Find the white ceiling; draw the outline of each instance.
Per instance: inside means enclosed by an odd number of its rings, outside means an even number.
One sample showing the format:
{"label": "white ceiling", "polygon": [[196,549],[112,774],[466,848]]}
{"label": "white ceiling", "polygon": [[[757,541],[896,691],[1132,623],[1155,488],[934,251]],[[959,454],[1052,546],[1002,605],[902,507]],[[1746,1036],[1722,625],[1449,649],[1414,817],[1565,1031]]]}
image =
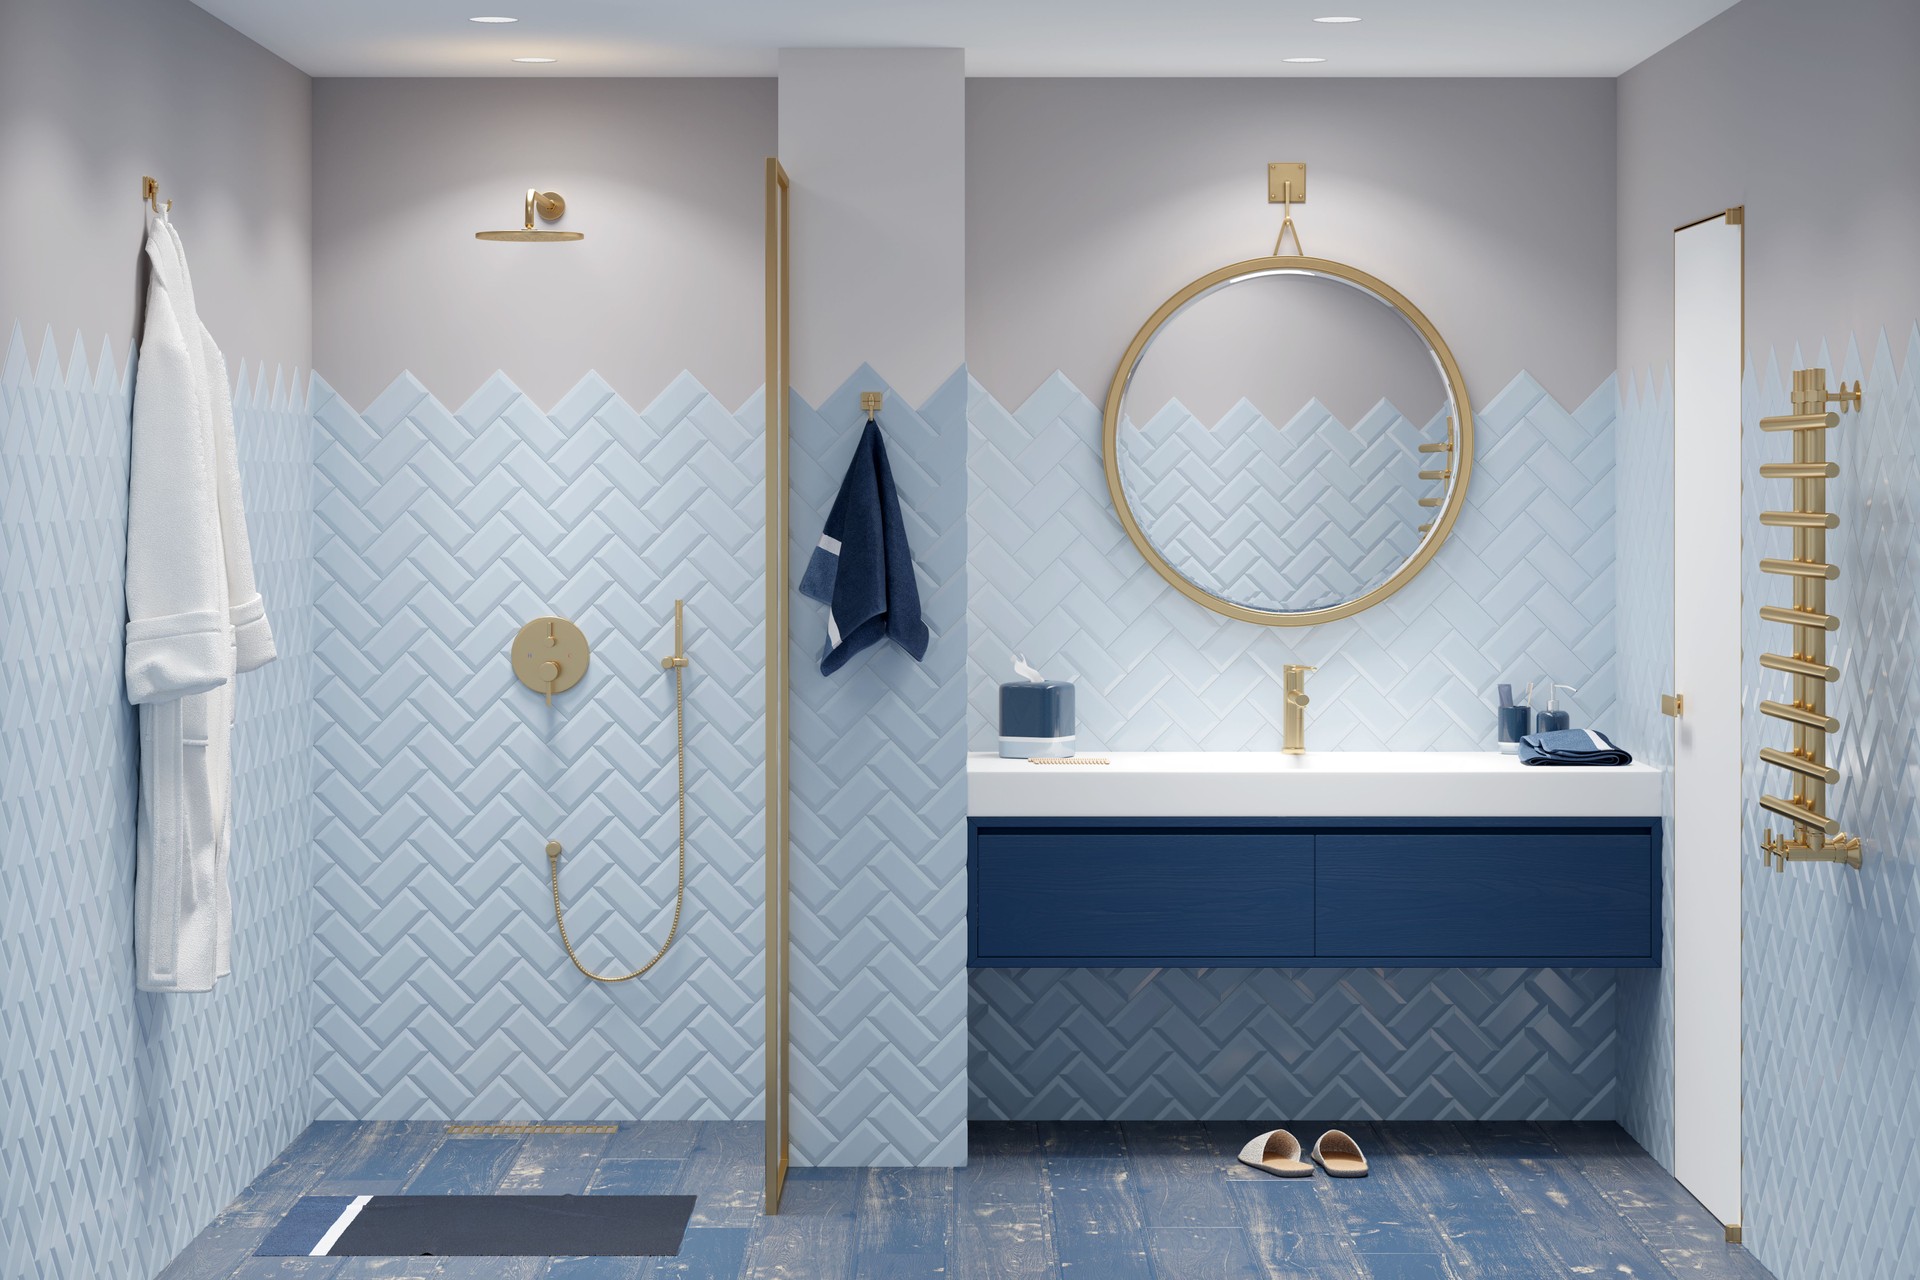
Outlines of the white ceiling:
{"label": "white ceiling", "polygon": [[[1615,76],[1727,8],[1734,0],[195,0],[205,10],[315,76],[500,76],[773,75],[781,47],[960,47],[967,51],[967,74],[981,76]],[[481,26],[466,20],[478,14],[517,16],[515,25]],[[1358,14],[1361,23],[1324,26],[1311,19],[1330,14]],[[555,56],[556,64],[530,67],[509,61],[519,55]],[[1281,58],[1323,56],[1325,64],[1288,65]]]}

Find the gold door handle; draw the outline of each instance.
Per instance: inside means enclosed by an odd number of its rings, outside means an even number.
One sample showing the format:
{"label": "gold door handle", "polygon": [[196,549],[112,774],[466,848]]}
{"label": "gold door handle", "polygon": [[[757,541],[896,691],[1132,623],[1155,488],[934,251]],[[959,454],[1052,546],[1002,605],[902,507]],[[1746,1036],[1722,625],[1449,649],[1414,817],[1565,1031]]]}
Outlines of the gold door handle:
{"label": "gold door handle", "polygon": [[1682,718],[1684,711],[1684,695],[1678,694],[1662,694],[1660,701],[1660,707],[1662,714],[1675,719]]}

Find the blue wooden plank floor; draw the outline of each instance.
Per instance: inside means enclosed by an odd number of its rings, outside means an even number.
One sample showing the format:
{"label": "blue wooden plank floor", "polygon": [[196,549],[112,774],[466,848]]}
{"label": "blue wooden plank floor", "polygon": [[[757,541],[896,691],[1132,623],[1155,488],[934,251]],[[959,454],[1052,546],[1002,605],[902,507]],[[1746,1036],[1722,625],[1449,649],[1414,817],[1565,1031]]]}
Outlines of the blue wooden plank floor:
{"label": "blue wooden plank floor", "polygon": [[[713,1122],[626,1124],[614,1135],[449,1137],[438,1122],[313,1124],[163,1272],[163,1280],[480,1278],[511,1280],[921,1280],[1309,1280],[1482,1280],[1605,1275],[1615,1280],[1769,1280],[1766,1272],[1615,1124],[1391,1123],[1344,1125],[1370,1155],[1372,1178],[1280,1180],[1237,1165],[1233,1154],[1261,1125],[1219,1123],[974,1123],[964,1169],[795,1169],[781,1216],[759,1215],[761,1126]],[[301,1194],[693,1193],[697,1204],[679,1257],[658,1259],[254,1258],[251,1252]],[[1288,1125],[1308,1145],[1325,1125]]]}

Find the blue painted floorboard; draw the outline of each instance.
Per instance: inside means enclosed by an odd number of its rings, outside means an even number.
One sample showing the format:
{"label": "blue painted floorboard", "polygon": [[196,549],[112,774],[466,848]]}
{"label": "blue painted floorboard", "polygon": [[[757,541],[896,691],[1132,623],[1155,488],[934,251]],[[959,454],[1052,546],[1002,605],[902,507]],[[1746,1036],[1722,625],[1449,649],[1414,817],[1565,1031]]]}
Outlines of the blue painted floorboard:
{"label": "blue painted floorboard", "polygon": [[[1615,1124],[1373,1123],[1347,1125],[1374,1166],[1368,1180],[1276,1179],[1235,1163],[1239,1145],[1269,1123],[975,1123],[964,1169],[793,1169],[780,1217],[760,1215],[762,1132],[759,1125],[715,1122],[628,1124],[614,1134],[450,1138],[439,1123],[317,1124],[303,1134],[163,1272],[165,1280],[932,1280],[1470,1280],[1595,1274],[1630,1280],[1768,1280],[1767,1274]],[[357,1259],[256,1258],[250,1255],[300,1194],[425,1193],[695,1194],[697,1207],[677,1258]],[[1298,1123],[1287,1126],[1309,1146],[1325,1125]]]}

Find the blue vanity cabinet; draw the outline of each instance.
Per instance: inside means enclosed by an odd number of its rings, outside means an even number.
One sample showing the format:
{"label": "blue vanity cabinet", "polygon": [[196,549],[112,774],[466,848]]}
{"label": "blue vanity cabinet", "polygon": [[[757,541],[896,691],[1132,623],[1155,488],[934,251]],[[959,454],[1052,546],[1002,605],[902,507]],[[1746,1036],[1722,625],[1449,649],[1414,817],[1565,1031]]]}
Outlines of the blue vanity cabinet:
{"label": "blue vanity cabinet", "polygon": [[976,834],[970,863],[974,890],[970,923],[974,952],[1020,964],[1196,964],[1309,957],[1313,954],[1313,836],[1256,829],[1167,829],[989,830]]}
{"label": "blue vanity cabinet", "polygon": [[1661,833],[1659,819],[1300,819],[974,818],[969,823],[969,963],[974,967],[1206,967],[1509,966],[1656,967],[1660,962]]}

